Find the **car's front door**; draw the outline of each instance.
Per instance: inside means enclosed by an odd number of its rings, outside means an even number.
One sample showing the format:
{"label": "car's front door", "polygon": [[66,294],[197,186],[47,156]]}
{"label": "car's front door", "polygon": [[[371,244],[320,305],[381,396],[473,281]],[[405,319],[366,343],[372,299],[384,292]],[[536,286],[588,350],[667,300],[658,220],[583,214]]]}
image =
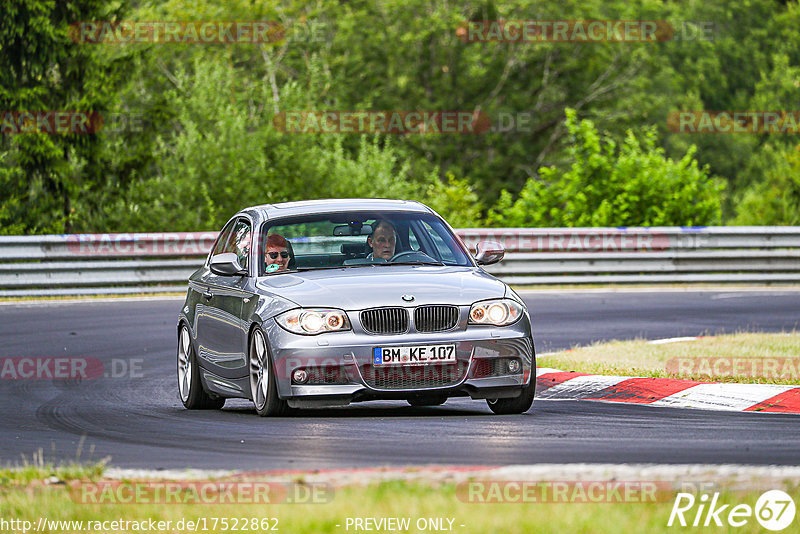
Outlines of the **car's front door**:
{"label": "car's front door", "polygon": [[[240,318],[244,299],[251,298],[252,294],[245,291],[250,275],[236,275],[230,276],[215,274],[209,269],[201,279],[203,294],[201,298],[202,308],[198,313],[198,353],[203,361],[203,366],[214,374],[224,378],[242,378],[242,369],[247,369],[246,344],[246,327]],[[236,254],[242,267],[250,272],[249,260],[252,243],[252,224],[245,216],[236,220],[226,243],[218,243],[213,254],[231,252]]]}

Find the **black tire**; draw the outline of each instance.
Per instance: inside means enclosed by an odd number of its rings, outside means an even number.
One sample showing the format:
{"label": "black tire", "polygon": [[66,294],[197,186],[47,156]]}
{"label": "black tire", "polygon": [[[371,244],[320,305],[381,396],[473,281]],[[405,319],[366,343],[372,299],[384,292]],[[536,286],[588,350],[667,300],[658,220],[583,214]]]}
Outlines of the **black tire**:
{"label": "black tire", "polygon": [[532,405],[535,393],[535,378],[532,378],[531,383],[523,388],[523,392],[520,396],[513,398],[487,399],[487,404],[494,414],[500,415],[521,414],[529,410]]}
{"label": "black tire", "polygon": [[256,411],[261,417],[272,416],[280,416],[288,413],[288,403],[284,400],[280,399],[277,392],[276,380],[264,333],[260,327],[256,327],[251,334],[248,355],[249,355],[251,399],[254,403]]}
{"label": "black tire", "polygon": [[492,412],[499,415],[520,414],[527,412],[531,407],[534,399],[536,387],[536,358],[534,353],[530,379],[530,383],[526,386],[524,386],[521,395],[513,398],[487,399],[487,403]]}
{"label": "black tire", "polygon": [[225,403],[225,398],[212,395],[203,388],[196,356],[187,324],[182,324],[178,336],[177,363],[179,397],[186,409],[221,409]]}
{"label": "black tire", "polygon": [[414,407],[437,406],[445,403],[448,397],[421,397],[419,398],[413,398],[406,400],[410,405]]}

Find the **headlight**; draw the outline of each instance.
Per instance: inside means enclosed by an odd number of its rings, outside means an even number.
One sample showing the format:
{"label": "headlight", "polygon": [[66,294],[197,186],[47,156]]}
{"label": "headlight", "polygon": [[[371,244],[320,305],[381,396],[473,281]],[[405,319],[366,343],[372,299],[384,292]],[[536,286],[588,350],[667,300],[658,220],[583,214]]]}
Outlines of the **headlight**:
{"label": "headlight", "polygon": [[288,311],[276,316],[276,320],[279,325],[285,329],[291,332],[304,335],[315,335],[326,332],[350,330],[350,323],[344,311],[336,309],[296,309]]}
{"label": "headlight", "polygon": [[523,310],[522,306],[516,301],[511,299],[505,298],[478,302],[473,304],[470,310],[469,317],[469,324],[481,324],[499,326],[504,326],[509,325],[517,321],[522,314]]}

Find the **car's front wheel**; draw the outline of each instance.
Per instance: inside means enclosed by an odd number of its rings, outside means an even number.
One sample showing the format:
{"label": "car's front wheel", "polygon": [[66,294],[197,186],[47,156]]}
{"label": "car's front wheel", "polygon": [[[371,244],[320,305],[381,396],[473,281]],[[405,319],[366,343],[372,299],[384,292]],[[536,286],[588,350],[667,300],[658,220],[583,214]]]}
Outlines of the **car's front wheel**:
{"label": "car's front wheel", "polygon": [[222,397],[213,397],[203,389],[200,377],[199,369],[188,326],[183,324],[179,332],[177,356],[177,368],[179,392],[179,396],[186,409],[221,409],[226,399]]}
{"label": "car's front wheel", "polygon": [[513,398],[487,399],[487,403],[492,412],[499,415],[516,414],[522,414],[529,410],[532,405],[534,399],[536,384],[536,376],[531,376],[529,385],[523,387],[523,390],[520,396]]}
{"label": "car's front wheel", "polygon": [[288,403],[278,397],[276,380],[269,357],[265,336],[261,328],[256,327],[252,333],[249,350],[250,370],[250,382],[251,394],[258,416],[277,416],[285,414],[288,410]]}

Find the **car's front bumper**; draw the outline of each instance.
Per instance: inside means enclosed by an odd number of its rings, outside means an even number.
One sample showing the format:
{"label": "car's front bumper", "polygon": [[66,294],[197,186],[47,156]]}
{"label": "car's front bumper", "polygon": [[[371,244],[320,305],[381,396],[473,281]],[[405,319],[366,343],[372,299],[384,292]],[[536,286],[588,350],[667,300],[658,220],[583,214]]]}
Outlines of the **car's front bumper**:
{"label": "car's front bumper", "polygon": [[[288,400],[291,406],[300,407],[343,405],[362,400],[468,396],[474,398],[497,398],[518,396],[535,374],[535,355],[529,321],[527,315],[516,323],[507,327],[469,326],[442,333],[410,333],[398,335],[372,335],[357,331],[338,332],[313,336],[305,336],[289,333],[272,321],[265,323],[279,396]],[[458,372],[454,371],[455,367],[449,368],[447,378],[453,378],[440,383],[429,383],[424,380],[403,380],[404,376],[417,376],[434,375],[440,370],[425,366],[392,366],[389,372],[400,376],[399,385],[384,387],[369,379],[366,371],[372,362],[373,348],[378,347],[455,344]],[[336,377],[329,383],[298,384],[292,382],[292,373],[298,368],[311,369],[315,368],[335,370]],[[503,365],[511,359],[517,360],[522,366],[517,372],[503,372]],[[403,384],[414,383],[413,387]]]}

